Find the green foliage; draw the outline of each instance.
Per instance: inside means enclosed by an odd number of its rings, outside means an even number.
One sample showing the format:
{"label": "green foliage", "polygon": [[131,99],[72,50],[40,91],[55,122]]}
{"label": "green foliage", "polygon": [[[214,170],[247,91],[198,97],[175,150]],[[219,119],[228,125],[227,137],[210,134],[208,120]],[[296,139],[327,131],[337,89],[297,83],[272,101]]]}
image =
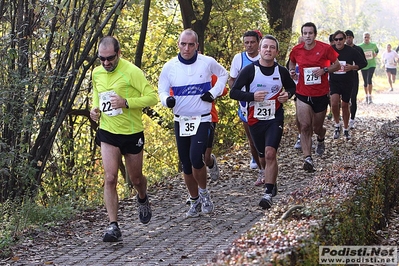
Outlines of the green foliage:
{"label": "green foliage", "polygon": [[397,200],[399,191],[399,180],[397,174],[397,170],[399,167],[399,153],[396,149],[391,157],[382,159],[378,161],[374,172],[364,178],[353,196],[341,204],[337,204],[336,209],[325,216],[325,220],[323,228],[324,232],[320,236],[325,245],[333,244],[334,245],[366,245],[374,243],[376,239],[375,232],[385,226],[385,218]]}
{"label": "green foliage", "polygon": [[[86,112],[91,109],[91,89],[90,71],[95,65],[96,43],[101,35],[114,34],[121,42],[122,56],[128,60],[134,62],[136,47],[140,34],[143,6],[141,1],[128,1],[121,11],[115,12],[121,16],[113,22],[102,20],[111,13],[112,4],[101,10],[102,1],[94,3],[95,7],[89,10],[88,1],[78,2],[71,1],[58,6],[50,2],[35,4],[29,3],[29,10],[35,14],[34,34],[20,40],[29,41],[25,51],[16,46],[11,36],[12,24],[2,23],[0,49],[2,72],[0,82],[0,119],[1,123],[0,162],[1,187],[23,192],[25,188],[31,193],[40,205],[48,207],[55,202],[74,202],[74,206],[89,206],[102,204],[103,188],[103,172],[100,151],[94,142],[95,132]],[[214,1],[210,23],[206,29],[204,53],[215,58],[228,70],[233,56],[243,50],[242,35],[246,30],[259,29],[265,34],[270,31],[260,0],[230,0],[226,1]],[[182,29],[182,22],[178,3],[174,1],[151,1],[149,21],[141,67],[155,90],[162,67],[166,61],[177,55],[177,38]],[[178,159],[173,127],[173,117],[170,110],[158,104],[152,108],[160,117],[151,119],[144,115],[146,145],[145,143],[143,172],[151,185],[178,172]],[[232,146],[246,141],[240,121],[237,116],[237,103],[226,96],[217,100],[220,120],[216,131],[214,153],[221,154]],[[117,188],[121,198],[131,197],[131,189],[121,175]],[[19,69],[22,54],[30,54],[25,69]],[[105,24],[104,29],[99,29],[99,23]],[[97,28],[102,32],[96,38]],[[12,133],[10,139],[6,133]]]}
{"label": "green foliage", "polygon": [[57,202],[53,202],[46,207],[37,204],[34,200],[27,198],[23,201],[17,200],[12,201],[8,200],[0,204],[0,223],[2,226],[0,229],[0,257],[7,257],[11,255],[9,247],[14,241],[18,240],[27,229],[38,228],[44,225],[54,224],[58,221],[65,221],[75,214],[76,210],[73,206],[71,200],[66,197]]}
{"label": "green foliage", "polygon": [[[144,117],[145,126],[147,130],[145,132],[145,149],[143,171],[149,182],[149,184],[155,184],[170,176],[176,175],[178,172],[178,165],[179,161],[178,156],[175,139],[174,128],[168,129],[163,128],[147,117]],[[169,114],[169,121],[173,121],[173,117]]]}

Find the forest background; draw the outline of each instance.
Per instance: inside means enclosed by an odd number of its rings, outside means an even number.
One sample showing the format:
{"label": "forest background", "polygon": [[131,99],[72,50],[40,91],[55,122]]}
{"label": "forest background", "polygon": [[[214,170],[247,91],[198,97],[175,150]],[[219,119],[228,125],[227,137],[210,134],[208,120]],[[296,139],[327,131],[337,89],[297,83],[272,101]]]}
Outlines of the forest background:
{"label": "forest background", "polygon": [[[29,223],[28,218],[36,215],[38,220],[61,218],[78,208],[102,204],[102,192],[103,176],[99,148],[93,143],[97,124],[89,119],[92,89],[90,72],[99,64],[96,47],[101,36],[113,34],[121,41],[122,56],[140,67],[156,90],[159,73],[164,63],[177,54],[177,37],[184,28],[191,27],[198,31],[203,53],[213,57],[229,70],[231,61],[235,54],[242,51],[242,34],[248,29],[258,29],[264,34],[269,33],[277,36],[281,46],[279,61],[283,65],[291,48],[296,42],[300,32],[300,25],[310,20],[318,26],[318,39],[327,42],[329,35],[339,29],[343,30],[350,29],[355,33],[355,41],[360,44],[363,32],[368,31],[383,53],[388,42],[395,48],[399,45],[399,18],[399,6],[385,1],[315,1],[221,0],[196,0],[164,1],[137,0],[101,1],[88,0],[76,1],[30,1],[26,0],[10,1],[0,0],[0,65],[2,69],[0,83],[0,210],[3,229],[0,233],[0,247],[10,241],[15,233]],[[159,105],[144,110],[146,143],[145,148],[144,171],[151,185],[178,173],[178,160],[173,131],[171,111]],[[226,97],[217,100],[220,120],[216,134],[214,151],[216,155],[224,153],[233,146],[240,146],[246,141],[236,114],[236,103]],[[121,198],[130,197],[132,192],[124,167],[121,161],[121,176],[118,191]],[[287,104],[287,115],[294,115],[293,105]],[[383,75],[381,61],[376,75]],[[45,218],[39,215],[44,208]],[[48,211],[55,206],[55,211]]]}

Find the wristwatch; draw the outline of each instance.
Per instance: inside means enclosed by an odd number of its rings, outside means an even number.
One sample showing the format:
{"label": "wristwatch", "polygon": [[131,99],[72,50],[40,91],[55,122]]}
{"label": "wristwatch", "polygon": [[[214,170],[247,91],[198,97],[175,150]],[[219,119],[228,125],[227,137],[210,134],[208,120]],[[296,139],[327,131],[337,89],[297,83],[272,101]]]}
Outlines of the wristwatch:
{"label": "wristwatch", "polygon": [[126,98],[125,103],[126,108],[129,108],[128,102]]}
{"label": "wristwatch", "polygon": [[324,67],[324,72],[327,73],[328,73],[328,67]]}

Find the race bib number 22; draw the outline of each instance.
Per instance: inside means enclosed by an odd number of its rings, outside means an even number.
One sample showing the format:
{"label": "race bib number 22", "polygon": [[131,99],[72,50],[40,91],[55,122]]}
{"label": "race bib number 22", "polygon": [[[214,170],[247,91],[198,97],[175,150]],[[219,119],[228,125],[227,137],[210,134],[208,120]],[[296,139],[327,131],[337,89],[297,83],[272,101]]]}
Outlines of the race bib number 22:
{"label": "race bib number 22", "polygon": [[115,95],[116,93],[113,91],[107,91],[109,92],[104,92],[99,95],[100,101],[100,111],[108,115],[109,116],[116,116],[123,113],[122,108],[112,109],[110,99],[111,95]]}

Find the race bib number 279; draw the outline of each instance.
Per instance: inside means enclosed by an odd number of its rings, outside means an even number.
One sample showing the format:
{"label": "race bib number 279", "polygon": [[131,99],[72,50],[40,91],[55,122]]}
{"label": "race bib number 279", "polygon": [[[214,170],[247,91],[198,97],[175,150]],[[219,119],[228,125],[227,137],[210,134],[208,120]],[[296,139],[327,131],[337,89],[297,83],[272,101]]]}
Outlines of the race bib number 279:
{"label": "race bib number 279", "polygon": [[321,77],[317,76],[312,72],[321,68],[319,67],[311,67],[309,68],[305,68],[303,69],[304,73],[304,84],[307,85],[321,84]]}

